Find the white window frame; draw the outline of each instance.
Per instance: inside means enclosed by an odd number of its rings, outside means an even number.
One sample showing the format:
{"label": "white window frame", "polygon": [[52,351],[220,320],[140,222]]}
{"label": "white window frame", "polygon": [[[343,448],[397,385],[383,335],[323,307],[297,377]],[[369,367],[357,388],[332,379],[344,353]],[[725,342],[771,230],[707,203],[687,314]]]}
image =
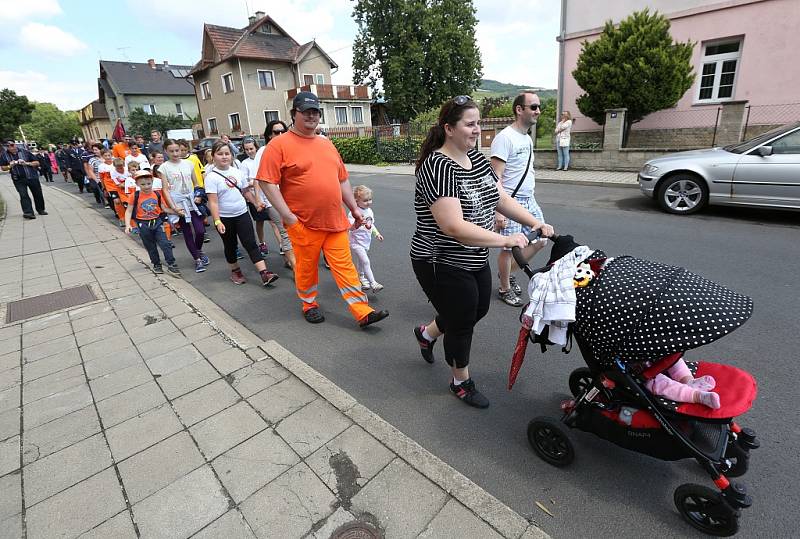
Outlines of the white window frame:
{"label": "white window frame", "polygon": [[[239,112],[236,112],[228,114],[229,124],[229,126],[232,132],[237,131],[242,131],[241,120],[241,116]],[[232,116],[233,116],[236,115],[239,119],[239,124],[238,129],[235,129],[232,120]]]}
{"label": "white window frame", "polygon": [[201,91],[201,96],[203,100],[207,100],[212,98],[212,94],[210,89],[210,85],[209,81],[205,81],[200,83]]}
{"label": "white window frame", "polygon": [[[304,73],[301,75],[302,79],[302,85],[300,86],[308,86],[316,84],[316,79],[314,74],[312,73]],[[310,84],[306,84],[306,77],[311,77],[312,81]]]}
{"label": "white window frame", "polygon": [[[364,124],[364,117],[363,106],[350,106],[352,123],[358,125]],[[360,111],[361,118],[360,121],[356,121],[355,114],[352,113],[352,110],[354,110],[357,109]]]}
{"label": "white window frame", "polygon": [[142,108],[145,113],[149,115],[152,115],[157,114],[156,108],[155,104],[154,104],[146,103],[148,104],[143,104]]}
{"label": "white window frame", "polygon": [[[219,128],[218,126],[216,117],[212,117],[207,119],[207,124],[209,132],[209,135],[219,134]],[[212,129],[212,121],[213,121],[215,128],[216,129]]]}
{"label": "white window frame", "polygon": [[320,124],[325,124],[325,110],[323,105],[320,105]]}
{"label": "white window frame", "polygon": [[[276,90],[276,83],[275,74],[274,70],[263,70],[259,69],[257,72],[257,76],[259,88],[263,90]],[[263,73],[270,73],[272,78],[272,87],[266,86],[261,86],[261,79],[260,74]]]}
{"label": "white window frame", "polygon": [[275,113],[276,115],[275,121],[276,120],[280,120],[280,111],[278,110],[263,110],[263,113],[265,121],[265,125],[271,121],[267,116],[267,113]]}
{"label": "white window frame", "polygon": [[315,80],[316,84],[324,85],[325,83],[325,79],[324,74],[316,74],[315,76]]}
{"label": "white window frame", "polygon": [[[346,106],[335,106],[334,109],[335,117],[336,121],[336,125],[348,125],[349,123],[348,115],[347,111],[348,107]],[[345,121],[341,122],[339,117],[339,113],[340,109],[344,111],[344,115]]]}
{"label": "white window frame", "polygon": [[181,118],[185,118],[185,115],[183,110],[182,103],[175,103],[176,113],[177,116]]}
{"label": "white window frame", "polygon": [[[226,94],[235,92],[235,86],[234,81],[232,76],[232,72],[222,74],[221,77],[220,75],[223,92]],[[226,90],[225,77],[230,77],[230,90]]]}
{"label": "white window frame", "polygon": [[[695,104],[709,104],[720,103],[735,100],[736,88],[741,67],[741,55],[744,42],[743,36],[737,38],[729,38],[705,42],[702,45],[695,97]],[[718,97],[722,72],[722,67],[725,62],[731,60],[736,60],[736,65],[731,96],[722,98]],[[700,95],[702,87],[703,69],[706,64],[715,64],[714,80],[712,88],[712,94],[710,98],[701,99]],[[735,52],[706,56],[707,47],[731,43],[739,42],[739,49]]]}

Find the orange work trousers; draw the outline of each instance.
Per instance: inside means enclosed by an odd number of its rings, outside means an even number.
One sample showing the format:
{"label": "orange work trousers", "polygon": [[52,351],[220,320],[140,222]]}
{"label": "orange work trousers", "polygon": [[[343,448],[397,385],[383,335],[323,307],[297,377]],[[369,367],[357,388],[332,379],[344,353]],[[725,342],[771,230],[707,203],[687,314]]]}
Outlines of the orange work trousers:
{"label": "orange work trousers", "polygon": [[303,303],[303,311],[318,307],[317,298],[319,277],[318,268],[320,252],[324,253],[328,265],[341,295],[352,315],[358,322],[374,310],[368,304],[367,296],[361,289],[361,285],[351,255],[347,231],[331,232],[310,229],[298,222],[286,229],[296,257],[296,264],[294,272],[297,294]]}

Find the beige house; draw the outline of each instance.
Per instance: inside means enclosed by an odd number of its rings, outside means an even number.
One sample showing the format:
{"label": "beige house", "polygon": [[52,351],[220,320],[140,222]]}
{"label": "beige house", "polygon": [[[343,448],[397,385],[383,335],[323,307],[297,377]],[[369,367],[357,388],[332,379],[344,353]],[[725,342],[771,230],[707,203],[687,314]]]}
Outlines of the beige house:
{"label": "beige house", "polygon": [[332,70],[338,67],[332,58],[314,41],[301,45],[290,36],[270,17],[261,12],[256,12],[255,16],[250,17],[248,26],[241,29],[205,24],[203,32],[202,58],[189,72],[194,81],[201,120],[206,136],[226,134],[237,136],[245,134],[262,134],[268,121],[276,118],[290,124],[291,99],[299,88],[310,89],[319,95],[322,108],[321,126],[326,129],[334,127],[357,128],[371,125],[369,93],[366,86],[336,86],[331,84]]}
{"label": "beige house", "polygon": [[79,112],[79,119],[81,126],[84,140],[99,140],[103,138],[109,139],[111,138],[114,126],[110,121],[104,102],[96,100],[83,107]]}

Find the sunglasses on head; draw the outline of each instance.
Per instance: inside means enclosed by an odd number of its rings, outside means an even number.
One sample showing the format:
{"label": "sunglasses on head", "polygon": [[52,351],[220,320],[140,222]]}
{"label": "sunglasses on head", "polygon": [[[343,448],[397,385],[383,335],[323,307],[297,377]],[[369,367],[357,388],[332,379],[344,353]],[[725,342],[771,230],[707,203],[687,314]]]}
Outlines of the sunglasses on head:
{"label": "sunglasses on head", "polygon": [[453,102],[458,106],[464,106],[467,102],[471,101],[471,97],[466,95],[460,95],[453,98]]}

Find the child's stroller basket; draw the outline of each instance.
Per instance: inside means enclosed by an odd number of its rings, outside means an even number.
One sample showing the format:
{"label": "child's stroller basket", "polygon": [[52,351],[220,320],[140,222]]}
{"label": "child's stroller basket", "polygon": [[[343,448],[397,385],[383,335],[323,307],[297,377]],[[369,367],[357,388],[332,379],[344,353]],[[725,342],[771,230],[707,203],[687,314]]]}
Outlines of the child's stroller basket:
{"label": "child's stroller basket", "polygon": [[[730,366],[704,362],[686,362],[696,376],[713,375],[721,403],[719,410],[692,403],[678,403],[649,393],[644,382],[673,365],[685,351],[713,342],[744,324],[752,314],[752,300],[679,267],[674,267],[626,256],[607,260],[603,251],[592,252],[593,268],[602,268],[588,286],[576,288],[575,321],[569,327],[588,367],[573,371],[568,382],[574,399],[563,404],[563,424],[593,433],[620,446],[664,460],[695,458],[709,473],[719,491],[692,484],[681,485],[675,492],[675,505],[689,524],[708,534],[727,536],[736,533],[741,509],[752,503],[743,486],[726,479],[746,473],[750,450],[759,446],[753,430],[740,428],[732,419],[748,410],[756,396],[755,380],[746,372]],[[539,416],[529,423],[527,438],[540,458],[556,466],[567,466],[575,456],[572,444],[558,422]],[[569,251],[572,237],[554,238],[553,253]],[[529,276],[550,270],[550,266],[534,271],[521,259],[517,261]],[[522,362],[518,347],[510,378],[509,388]]]}

